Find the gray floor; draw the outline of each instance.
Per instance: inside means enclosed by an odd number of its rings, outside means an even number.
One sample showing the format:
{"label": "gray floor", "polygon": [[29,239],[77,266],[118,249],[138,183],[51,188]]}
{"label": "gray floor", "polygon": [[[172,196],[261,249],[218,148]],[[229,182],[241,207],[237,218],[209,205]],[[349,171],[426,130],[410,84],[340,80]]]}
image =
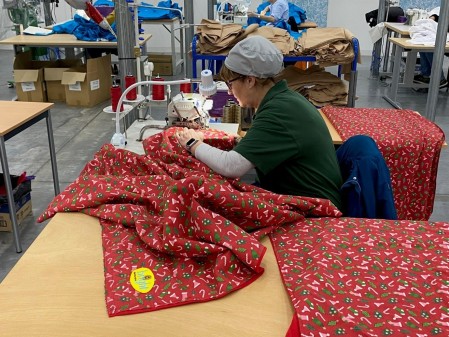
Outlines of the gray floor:
{"label": "gray floor", "polygon": [[[102,112],[103,107],[110,105],[109,101],[92,108],[78,108],[59,103],[51,110],[61,189],[62,190],[77,177],[84,166],[101,146],[110,141],[115,126],[110,115]],[[32,193],[33,215],[28,217],[21,226],[20,235],[23,252],[29,247],[47,223],[37,224],[36,220],[53,198],[54,193],[45,122],[42,121],[7,141],[6,145],[11,174],[19,174],[24,171],[37,177],[32,182]],[[385,83],[370,77],[370,58],[364,57],[358,68],[357,96],[356,107],[392,107],[381,97],[390,89]],[[431,220],[436,221],[449,221],[449,147],[442,151],[439,166],[435,204]],[[23,254],[16,253],[12,233],[0,232],[0,283]],[[7,88],[7,81],[12,79],[12,69],[13,53],[5,50],[0,50],[0,100],[12,100],[15,95],[15,88]],[[398,101],[403,108],[410,109],[423,113],[426,105],[427,95],[403,88],[398,91]],[[440,89],[435,122],[449,135],[449,107],[448,103],[449,93]],[[153,108],[153,117],[163,119],[163,113]]]}

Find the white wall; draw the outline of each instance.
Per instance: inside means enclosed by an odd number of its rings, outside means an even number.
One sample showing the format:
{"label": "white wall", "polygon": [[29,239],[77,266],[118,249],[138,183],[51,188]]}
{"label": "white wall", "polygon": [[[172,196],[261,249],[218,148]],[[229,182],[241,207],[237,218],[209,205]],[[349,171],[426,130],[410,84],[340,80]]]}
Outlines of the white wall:
{"label": "white wall", "polygon": [[363,55],[371,55],[373,48],[373,43],[370,37],[369,32],[370,28],[365,19],[365,13],[366,13],[378,8],[379,0],[328,0],[328,27],[343,27],[352,32],[359,41],[361,53]]}
{"label": "white wall", "polygon": [[[378,0],[328,0],[328,27],[344,27],[351,31],[358,39],[360,43],[360,47],[363,55],[370,55],[371,53],[373,44],[369,35],[369,26],[365,20],[365,13],[377,8],[378,4]],[[154,25],[144,25],[143,26],[145,33],[152,33],[153,37],[147,45],[148,51],[163,52],[169,52],[169,33],[162,27]],[[54,16],[58,23],[73,18],[74,11],[67,4],[64,0],[60,0],[59,7],[55,8]],[[202,18],[207,18],[208,11],[207,10],[208,0],[194,0],[194,19],[196,24],[200,23]],[[8,29],[3,26],[11,25],[7,16],[7,12],[3,9],[1,14],[2,29]],[[252,1],[251,9],[255,9],[260,4],[260,0],[254,1]],[[156,5],[161,0],[145,0],[145,2]],[[3,38],[14,35],[13,31],[7,31]],[[184,8],[184,0],[174,1]],[[13,49],[10,46],[1,46],[0,48],[4,48]]]}

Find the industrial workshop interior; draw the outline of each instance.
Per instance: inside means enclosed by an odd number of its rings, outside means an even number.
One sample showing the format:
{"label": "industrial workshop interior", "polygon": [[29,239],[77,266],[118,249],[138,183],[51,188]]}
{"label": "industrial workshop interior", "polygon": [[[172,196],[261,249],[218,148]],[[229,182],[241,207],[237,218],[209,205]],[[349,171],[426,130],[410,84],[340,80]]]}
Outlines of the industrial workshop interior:
{"label": "industrial workshop interior", "polygon": [[[0,24],[0,155],[1,159],[0,202],[0,336],[339,336],[449,336],[449,152],[446,136],[449,132],[449,3],[437,0],[325,0],[213,1],[3,0]],[[329,180],[338,197],[327,197]]]}

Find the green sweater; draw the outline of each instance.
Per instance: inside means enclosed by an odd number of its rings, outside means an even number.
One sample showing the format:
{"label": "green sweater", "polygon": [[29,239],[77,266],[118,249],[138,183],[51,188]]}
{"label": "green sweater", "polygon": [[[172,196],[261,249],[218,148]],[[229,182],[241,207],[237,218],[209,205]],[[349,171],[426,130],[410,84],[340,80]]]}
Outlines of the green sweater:
{"label": "green sweater", "polygon": [[319,112],[312,104],[299,94],[289,89],[284,79],[271,88],[260,104],[251,127],[243,138],[234,149],[256,166],[256,170],[261,187],[274,193],[323,198],[331,200],[340,209],[341,201],[339,190],[342,184],[342,179],[331,137],[326,125]]}

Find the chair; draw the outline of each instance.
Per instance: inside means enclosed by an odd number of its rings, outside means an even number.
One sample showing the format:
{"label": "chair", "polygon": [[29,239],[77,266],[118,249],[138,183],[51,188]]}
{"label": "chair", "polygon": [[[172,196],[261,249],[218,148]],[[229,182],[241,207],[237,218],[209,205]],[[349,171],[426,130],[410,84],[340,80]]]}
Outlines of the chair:
{"label": "chair", "polygon": [[364,218],[397,219],[397,213],[395,208],[392,188],[391,183],[390,173],[385,161],[375,142],[371,137],[364,135],[357,135],[351,137],[347,140],[338,148],[336,152],[344,183],[340,189],[342,198],[344,216],[360,218]]}

